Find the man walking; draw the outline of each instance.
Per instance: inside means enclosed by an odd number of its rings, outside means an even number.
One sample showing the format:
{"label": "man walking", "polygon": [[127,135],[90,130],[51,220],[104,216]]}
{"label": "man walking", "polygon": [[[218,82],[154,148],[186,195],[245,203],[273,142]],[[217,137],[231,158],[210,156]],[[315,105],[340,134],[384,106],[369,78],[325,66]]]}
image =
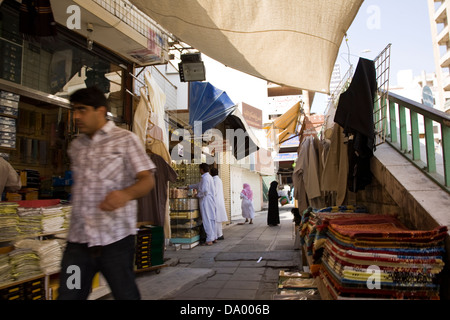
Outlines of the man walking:
{"label": "man walking", "polygon": [[[68,149],[74,180],[72,191],[72,211],[66,246],[61,265],[60,285],[58,298],[62,300],[75,299],[87,299],[91,289],[92,280],[97,272],[101,272],[107,281],[115,299],[140,299],[140,294],[135,281],[134,266],[135,239],[137,219],[137,199],[148,193],[154,187],[154,179],[151,170],[155,168],[137,137],[131,132],[120,128],[106,118],[108,107],[105,95],[98,88],[87,88],[76,91],[70,97],[75,123],[81,134],[71,144]],[[71,283],[72,270],[78,270],[80,278],[79,285]]]}

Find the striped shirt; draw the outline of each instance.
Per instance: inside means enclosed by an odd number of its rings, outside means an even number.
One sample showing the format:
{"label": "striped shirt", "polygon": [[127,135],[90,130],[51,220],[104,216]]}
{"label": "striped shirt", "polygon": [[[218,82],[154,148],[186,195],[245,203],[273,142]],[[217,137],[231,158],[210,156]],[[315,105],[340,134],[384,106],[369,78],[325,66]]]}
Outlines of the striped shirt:
{"label": "striped shirt", "polygon": [[86,243],[90,246],[104,246],[122,239],[129,235],[136,234],[137,220],[137,200],[129,201],[126,206],[112,211],[102,211],[99,206],[109,192],[126,188],[136,183],[136,174],[142,171],[155,169],[154,163],[150,160],[137,136],[131,132],[117,127],[112,121],[108,121],[104,126],[93,135],[92,139],[83,134],[73,141],[69,147],[68,152],[71,161],[74,183],[72,187],[72,210],[70,226],[67,241],[78,243]]}

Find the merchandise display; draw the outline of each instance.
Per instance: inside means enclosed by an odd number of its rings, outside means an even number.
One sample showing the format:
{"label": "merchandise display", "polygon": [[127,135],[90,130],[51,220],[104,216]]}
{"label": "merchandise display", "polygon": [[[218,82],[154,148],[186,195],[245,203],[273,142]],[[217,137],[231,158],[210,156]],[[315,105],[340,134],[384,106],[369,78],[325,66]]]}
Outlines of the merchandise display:
{"label": "merchandise display", "polygon": [[272,296],[272,300],[320,300],[320,296],[319,292],[317,288],[316,280],[311,273],[307,272],[295,271],[287,271],[281,270],[279,273],[277,293]]}
{"label": "merchandise display", "polygon": [[443,258],[445,254],[444,239],[447,233],[447,227],[443,226],[430,230],[410,230],[395,217],[387,215],[365,213],[362,207],[341,206],[319,210],[308,209],[303,212],[300,231],[304,250],[314,277],[319,280],[329,299],[439,299],[439,276],[444,267]]}
{"label": "merchandise display", "polygon": [[163,227],[157,226],[141,226],[136,236],[136,240],[135,263],[136,270],[142,270],[157,266],[163,265],[164,261],[164,231]]}
{"label": "merchandise display", "polygon": [[199,210],[198,198],[192,197],[180,198],[179,196],[195,195],[191,190],[172,188],[169,195],[177,197],[169,199],[170,213],[170,217],[172,234],[171,242],[175,244],[183,244],[182,248],[191,248],[197,245],[200,239],[200,228],[202,224],[201,216]]}
{"label": "merchandise display", "polygon": [[42,240],[37,239],[45,235],[49,236],[65,231],[69,223],[71,205],[62,203],[59,199],[51,200],[25,200],[14,202],[0,202],[0,240],[3,244],[0,253],[0,299],[37,300],[46,300],[45,278],[59,272],[65,240],[57,239]]}

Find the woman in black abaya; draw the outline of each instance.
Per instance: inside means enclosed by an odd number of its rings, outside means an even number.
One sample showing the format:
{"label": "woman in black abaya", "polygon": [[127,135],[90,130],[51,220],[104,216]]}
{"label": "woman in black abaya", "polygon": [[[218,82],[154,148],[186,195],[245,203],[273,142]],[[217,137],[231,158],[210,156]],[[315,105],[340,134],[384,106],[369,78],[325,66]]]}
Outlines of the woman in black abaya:
{"label": "woman in black abaya", "polygon": [[278,198],[279,198],[277,189],[278,183],[277,181],[273,181],[270,186],[268,194],[269,204],[268,209],[267,224],[270,226],[275,226],[279,224],[280,222],[279,215]]}

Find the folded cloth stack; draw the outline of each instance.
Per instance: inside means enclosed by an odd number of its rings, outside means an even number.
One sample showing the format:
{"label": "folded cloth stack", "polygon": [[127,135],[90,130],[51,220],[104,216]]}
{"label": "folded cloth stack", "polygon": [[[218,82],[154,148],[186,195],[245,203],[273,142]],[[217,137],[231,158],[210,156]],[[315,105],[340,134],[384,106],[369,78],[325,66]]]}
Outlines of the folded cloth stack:
{"label": "folded cloth stack", "polygon": [[320,263],[320,259],[322,254],[324,241],[325,241],[327,237],[323,222],[327,219],[333,219],[343,217],[354,217],[367,215],[367,208],[362,206],[345,205],[341,206],[336,206],[319,209],[314,209],[311,207],[307,208],[302,214],[302,218],[300,226],[300,232],[301,244],[306,246],[306,255],[313,256],[314,263]]}
{"label": "folded cloth stack", "polygon": [[14,281],[14,278],[12,272],[12,268],[9,262],[9,255],[7,254],[0,254],[0,285],[9,283]]}
{"label": "folded cloth stack", "polygon": [[63,229],[67,230],[69,228],[70,220],[71,215],[72,207],[71,205],[62,205],[61,209],[64,217]]}
{"label": "folded cloth stack", "polygon": [[334,298],[339,299],[365,298],[370,299],[439,299],[439,275],[444,267],[443,257],[445,253],[444,239],[447,234],[447,227],[443,226],[430,230],[410,230],[396,218],[391,216],[373,214],[362,217],[340,218],[325,220],[327,238],[325,242],[320,272],[320,276]]}
{"label": "folded cloth stack", "polygon": [[33,250],[39,257],[40,261],[40,268],[44,274],[50,274],[55,273],[59,271],[62,257],[62,251],[58,241],[54,240],[43,240],[43,241],[32,239],[23,239],[23,240],[16,241],[14,245],[16,248],[29,249]]}
{"label": "folded cloth stack", "polygon": [[18,221],[18,225],[19,233],[23,235],[37,234],[42,232],[41,221],[42,223],[42,216],[40,208],[35,208],[17,207],[17,213],[19,217]]}
{"label": "folded cloth stack", "polygon": [[46,207],[41,208],[42,214],[42,233],[48,233],[55,232],[64,230],[65,212],[62,210],[63,206],[61,205],[54,206]]}
{"label": "folded cloth stack", "polygon": [[10,263],[15,281],[24,279],[29,278],[42,273],[40,266],[39,256],[31,249],[26,249],[18,248],[8,253],[10,259]]}
{"label": "folded cloth stack", "polygon": [[17,210],[18,204],[11,202],[2,202],[0,205],[0,241],[10,240],[18,235],[18,219]]}

